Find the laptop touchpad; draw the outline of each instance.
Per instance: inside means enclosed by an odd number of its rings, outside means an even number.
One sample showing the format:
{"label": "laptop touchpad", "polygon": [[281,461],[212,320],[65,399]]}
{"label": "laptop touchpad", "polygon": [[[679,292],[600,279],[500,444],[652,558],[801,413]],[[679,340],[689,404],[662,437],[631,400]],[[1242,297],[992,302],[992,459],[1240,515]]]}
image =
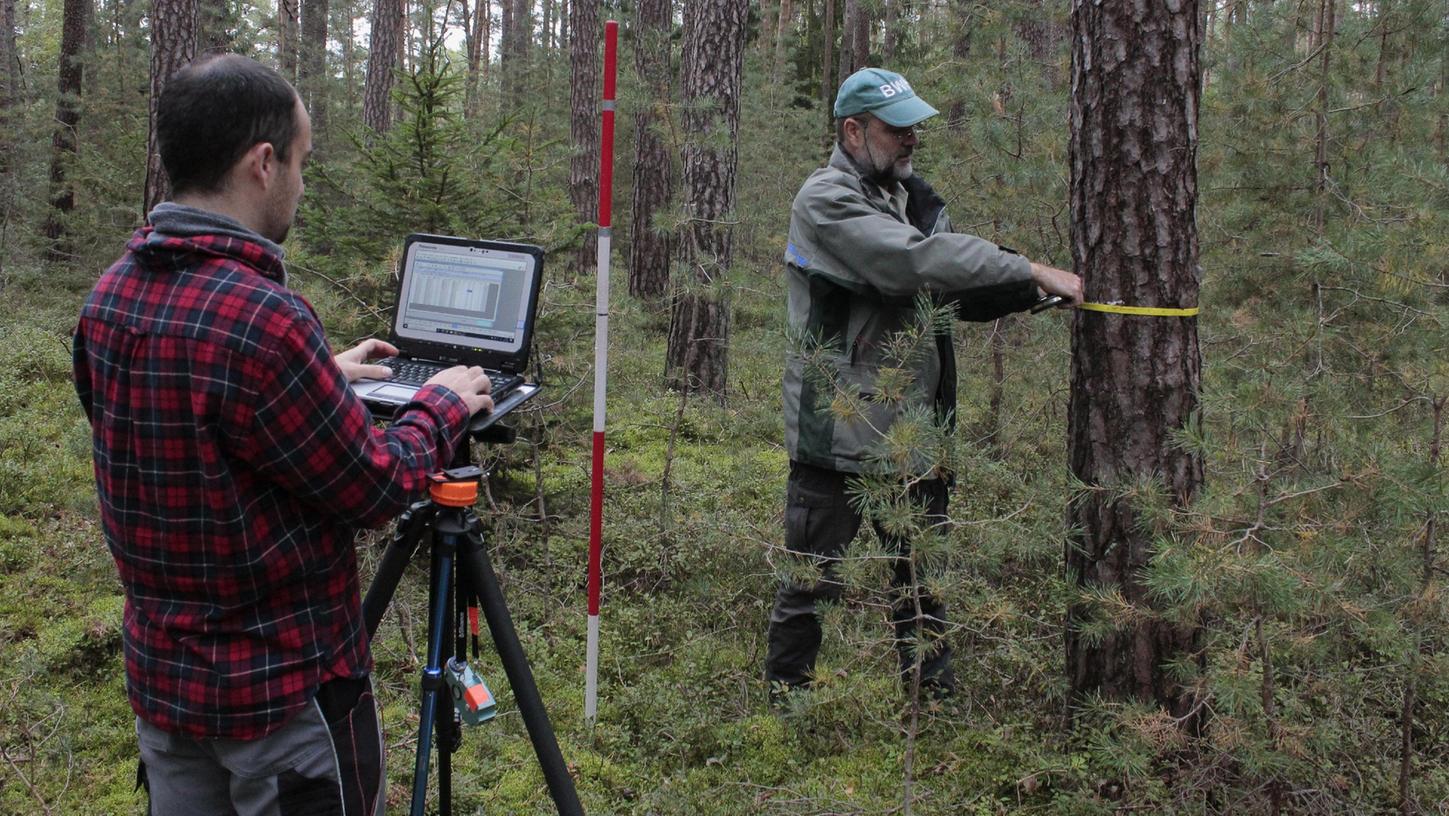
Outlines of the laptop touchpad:
{"label": "laptop touchpad", "polygon": [[400,404],[409,402],[417,391],[416,387],[392,385],[385,385],[372,390],[366,395],[370,399],[391,402]]}

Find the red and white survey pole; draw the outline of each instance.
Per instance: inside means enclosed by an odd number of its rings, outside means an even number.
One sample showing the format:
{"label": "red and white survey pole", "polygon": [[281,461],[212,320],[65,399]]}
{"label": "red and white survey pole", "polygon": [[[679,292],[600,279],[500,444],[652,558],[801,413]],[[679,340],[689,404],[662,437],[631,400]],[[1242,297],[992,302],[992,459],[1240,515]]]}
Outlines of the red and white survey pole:
{"label": "red and white survey pole", "polygon": [[584,716],[587,723],[593,724],[597,711],[598,659],[599,652],[603,499],[609,307],[609,285],[615,100],[618,22],[611,20],[605,23],[605,37],[599,189],[597,268],[593,446],[590,533],[587,582],[588,606]]}

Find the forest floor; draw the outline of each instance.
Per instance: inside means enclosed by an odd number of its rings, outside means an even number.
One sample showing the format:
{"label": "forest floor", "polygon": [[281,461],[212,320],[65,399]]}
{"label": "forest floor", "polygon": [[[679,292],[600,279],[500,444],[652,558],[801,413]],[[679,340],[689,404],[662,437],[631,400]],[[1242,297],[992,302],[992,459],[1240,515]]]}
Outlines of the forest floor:
{"label": "forest floor", "polygon": [[[1060,530],[1064,475],[1065,326],[1049,316],[1022,327],[1007,360],[1013,369],[1034,371],[1031,390],[1008,385],[1000,446],[972,461],[973,477],[954,488],[962,579],[943,589],[958,623],[951,636],[963,693],[949,703],[925,705],[911,740],[911,706],[896,681],[887,614],[873,592],[854,593],[826,614],[819,687],[780,713],[768,709],[762,673],[765,621],[775,584],[785,470],[778,387],[785,344],[778,275],[767,262],[738,271],[727,399],[684,398],[660,387],[668,312],[615,296],[609,398],[600,704],[594,725],[583,722],[585,594],[593,344],[593,280],[547,282],[538,354],[547,387],[529,410],[514,418],[517,442],[474,452],[494,468],[478,511],[518,629],[586,810],[601,814],[887,813],[958,814],[1049,808],[1054,784],[1077,788],[1085,760],[1055,741],[1062,730]],[[0,375],[0,680],[1,812],[111,815],[144,812],[144,795],[135,790],[134,734],[120,651],[122,592],[99,528],[89,453],[89,431],[70,384],[69,329],[95,271],[36,268],[12,269],[1,339],[18,365]],[[467,731],[455,760],[454,805],[459,813],[549,813],[552,806],[503,672],[486,646],[478,667],[501,701],[499,718]],[[426,569],[413,565],[373,646],[388,751],[389,811],[406,810],[417,737],[419,652],[425,642]],[[963,331],[962,434],[984,422],[989,325]],[[364,582],[369,581],[388,532],[378,530],[359,540]],[[300,277],[304,294],[326,303],[321,282]],[[627,289],[616,265],[614,292]]]}

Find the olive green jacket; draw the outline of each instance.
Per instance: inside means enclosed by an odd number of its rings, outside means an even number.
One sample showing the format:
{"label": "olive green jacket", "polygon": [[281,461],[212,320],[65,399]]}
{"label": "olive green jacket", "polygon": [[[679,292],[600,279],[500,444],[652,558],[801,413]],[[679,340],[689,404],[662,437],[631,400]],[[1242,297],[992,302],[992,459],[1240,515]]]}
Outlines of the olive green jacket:
{"label": "olive green jacket", "polygon": [[[974,236],[952,232],[943,201],[919,175],[902,183],[908,196],[905,219],[859,173],[837,145],[828,165],[811,173],[793,201],[786,258],[788,326],[793,341],[787,354],[783,385],[787,451],[793,460],[840,471],[858,473],[867,469],[873,447],[904,410],[932,407],[938,420],[953,423],[956,400],[955,358],[949,330],[936,336],[935,353],[916,354],[908,363],[885,359],[887,341],[915,324],[917,296],[924,293],[939,302],[953,304],[961,320],[984,321],[1029,308],[1038,298],[1027,259],[1011,250]],[[876,400],[876,380],[883,365],[912,369],[905,400]],[[830,409],[837,388],[859,391],[866,409],[860,416],[839,419]]]}

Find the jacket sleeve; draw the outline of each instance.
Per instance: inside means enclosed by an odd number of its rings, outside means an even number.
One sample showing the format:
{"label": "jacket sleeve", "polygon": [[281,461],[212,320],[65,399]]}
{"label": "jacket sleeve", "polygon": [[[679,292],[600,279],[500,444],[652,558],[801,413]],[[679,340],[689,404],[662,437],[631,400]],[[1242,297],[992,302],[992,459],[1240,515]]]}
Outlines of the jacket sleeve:
{"label": "jacket sleeve", "polygon": [[806,252],[827,253],[830,257],[809,265],[808,270],[856,292],[873,290],[888,301],[909,301],[922,291],[938,294],[945,301],[964,305],[963,314],[968,319],[984,319],[975,315],[992,311],[988,304],[995,303],[1016,306],[1005,311],[1016,311],[1027,295],[1036,293],[1026,258],[984,239],[963,233],[939,232],[928,236],[875,207],[861,192],[846,185],[818,179],[799,194],[794,205],[796,218],[813,227],[814,239]]}
{"label": "jacket sleeve", "polygon": [[254,410],[239,452],[259,471],[295,495],[356,526],[378,527],[400,513],[426,489],[428,475],[448,465],[470,414],[461,398],[445,387],[424,387],[388,428],[378,428],[337,367],[317,322],[294,312],[274,329],[275,343],[256,360]]}

